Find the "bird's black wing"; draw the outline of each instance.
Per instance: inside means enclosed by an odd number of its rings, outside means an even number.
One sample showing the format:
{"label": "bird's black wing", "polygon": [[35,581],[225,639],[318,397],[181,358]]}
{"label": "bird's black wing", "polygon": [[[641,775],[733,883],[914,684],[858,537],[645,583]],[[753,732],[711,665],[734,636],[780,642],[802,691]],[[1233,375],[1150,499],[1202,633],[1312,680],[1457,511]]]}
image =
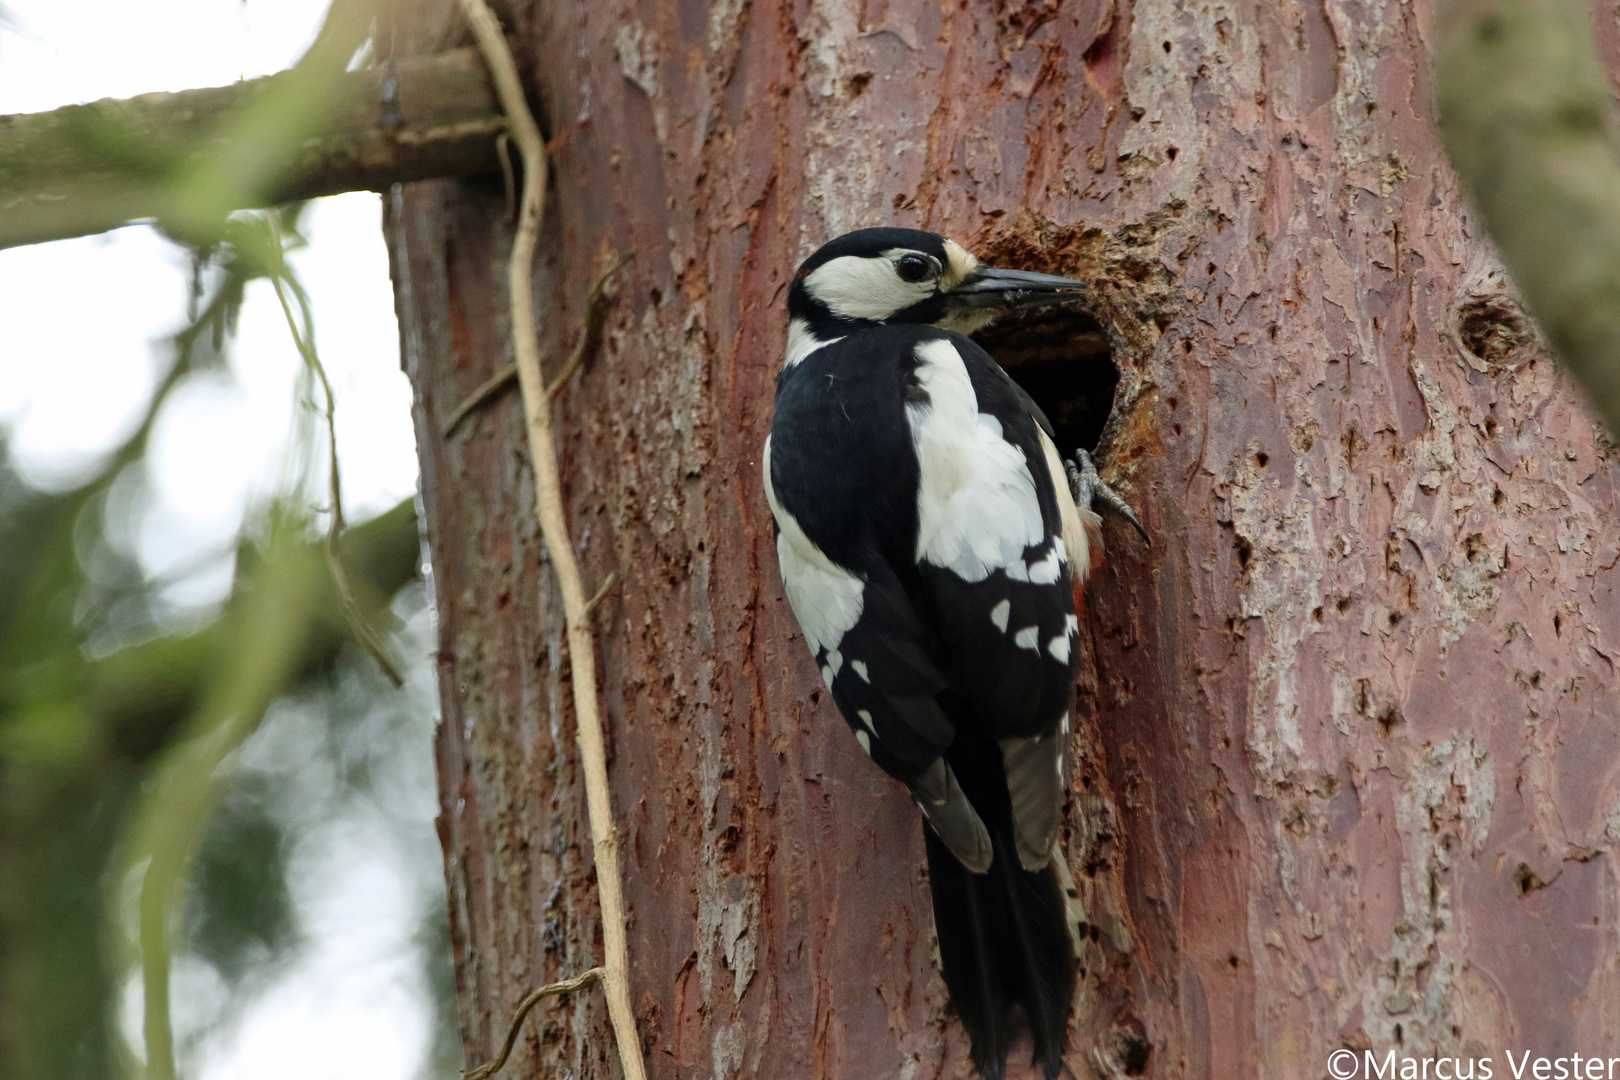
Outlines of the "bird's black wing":
{"label": "bird's black wing", "polygon": [[928,820],[927,851],[943,975],[969,1032],[974,1060],[987,1078],[1000,1078],[1015,1007],[1026,1016],[1046,1076],[1059,1072],[1075,979],[1070,928],[1053,858],[1063,794],[1062,755],[1072,698],[1075,615],[1064,534],[1066,496],[1032,401],[970,340],[930,328],[882,326],[815,349],[783,371],[765,464],[783,582],[802,629],[839,709],[875,762],[908,785]]}
{"label": "bird's black wing", "polygon": [[938,629],[916,605],[917,573],[911,558],[916,542],[918,468],[905,413],[918,330],[884,328],[821,347],[779,377],[775,419],[766,452],[766,485],[777,527],[778,560],[788,597],[835,702],[861,745],[884,771],[906,783],[938,835],[963,864],[982,873],[992,860],[988,833],[943,755],[956,740],[956,728],[941,701],[951,687],[938,662]]}

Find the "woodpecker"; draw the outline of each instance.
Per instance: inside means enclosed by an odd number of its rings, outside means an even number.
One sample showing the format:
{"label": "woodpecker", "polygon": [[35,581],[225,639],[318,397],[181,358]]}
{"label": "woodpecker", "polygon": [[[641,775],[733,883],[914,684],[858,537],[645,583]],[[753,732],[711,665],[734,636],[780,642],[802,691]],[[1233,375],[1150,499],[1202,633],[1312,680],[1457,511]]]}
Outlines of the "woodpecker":
{"label": "woodpecker", "polygon": [[1075,698],[1077,598],[1101,544],[1093,499],[1137,519],[1099,480],[1090,458],[1078,450],[1079,465],[1063,460],[1044,412],[968,334],[1004,312],[1083,297],[1086,283],[1044,274],[989,268],[952,240],[924,231],[870,227],[828,242],[799,267],[788,294],[789,334],[762,465],[785,593],[838,709],[871,760],[907,787],[922,813],[937,937],[946,987],[970,1037],[973,1065],[986,1080],[1002,1080],[1016,1013],[1021,1010],[1047,1080],[1060,1073],[1075,982],[1075,959],[1055,860],[1064,791],[1064,754]]}

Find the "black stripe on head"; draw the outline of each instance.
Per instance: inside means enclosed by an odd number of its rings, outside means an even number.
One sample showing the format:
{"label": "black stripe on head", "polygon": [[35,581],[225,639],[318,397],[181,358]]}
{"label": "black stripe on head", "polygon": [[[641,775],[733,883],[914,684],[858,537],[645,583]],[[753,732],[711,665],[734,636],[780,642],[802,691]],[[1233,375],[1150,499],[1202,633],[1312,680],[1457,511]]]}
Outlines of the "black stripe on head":
{"label": "black stripe on head", "polygon": [[872,257],[896,248],[915,250],[934,256],[943,266],[948,263],[944,237],[927,231],[888,227],[874,227],[849,232],[825,244],[801,264],[795,275],[796,282],[833,259],[848,255]]}

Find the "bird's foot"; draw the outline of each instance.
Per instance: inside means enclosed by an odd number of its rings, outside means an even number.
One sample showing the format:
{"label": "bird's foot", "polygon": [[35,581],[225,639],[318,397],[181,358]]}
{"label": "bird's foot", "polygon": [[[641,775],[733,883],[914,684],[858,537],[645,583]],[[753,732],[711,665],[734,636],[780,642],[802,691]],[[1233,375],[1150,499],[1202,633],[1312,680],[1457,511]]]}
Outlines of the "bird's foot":
{"label": "bird's foot", "polygon": [[1064,465],[1076,505],[1088,508],[1099,507],[1123,517],[1135,530],[1147,545],[1151,547],[1151,538],[1135,512],[1123,499],[1101,480],[1091,455],[1083,449],[1075,449],[1075,460],[1065,460]]}

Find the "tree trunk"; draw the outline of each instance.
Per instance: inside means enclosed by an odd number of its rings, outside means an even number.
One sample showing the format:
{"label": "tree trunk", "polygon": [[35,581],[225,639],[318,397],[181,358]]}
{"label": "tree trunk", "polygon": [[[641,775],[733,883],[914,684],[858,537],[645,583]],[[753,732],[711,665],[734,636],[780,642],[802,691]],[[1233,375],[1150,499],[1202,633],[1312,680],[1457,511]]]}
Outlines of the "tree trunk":
{"label": "tree trunk", "polygon": [[[1543,347],[1460,192],[1435,136],[1425,5],[1001,3],[515,2],[502,11],[556,149],[537,295],[553,371],[581,326],[586,295],[609,258],[632,250],[601,352],[556,398],[573,536],[590,582],[619,576],[598,611],[616,820],[624,838],[634,999],[655,1077],[967,1077],[966,1045],[936,970],[918,816],[902,789],[872,767],[835,714],[783,598],[757,465],[785,335],[784,292],[797,262],[827,237],[889,222],[944,231],[994,263],[1088,278],[1098,285],[1092,310],[994,330],[985,343],[1056,417],[1069,445],[1094,443],[1155,537],[1151,550],[1111,524],[1109,565],[1090,589],[1066,845],[1089,936],[1069,1057],[1075,1076],[1316,1077],[1336,1047],[1485,1058],[1507,1076],[1506,1051],[1607,1050],[1620,993],[1614,950],[1620,895],[1608,849],[1620,839],[1616,473],[1608,442]],[[559,598],[532,520],[532,482],[516,398],[495,399],[446,439],[440,424],[510,356],[503,271],[512,229],[500,179],[397,188],[387,212],[408,367],[416,385],[426,527],[440,620],[442,831],[468,1058],[489,1057],[523,993],[596,964],[601,952]],[[529,1023],[513,1075],[615,1077],[604,1006],[595,990],[548,1005]]]}

